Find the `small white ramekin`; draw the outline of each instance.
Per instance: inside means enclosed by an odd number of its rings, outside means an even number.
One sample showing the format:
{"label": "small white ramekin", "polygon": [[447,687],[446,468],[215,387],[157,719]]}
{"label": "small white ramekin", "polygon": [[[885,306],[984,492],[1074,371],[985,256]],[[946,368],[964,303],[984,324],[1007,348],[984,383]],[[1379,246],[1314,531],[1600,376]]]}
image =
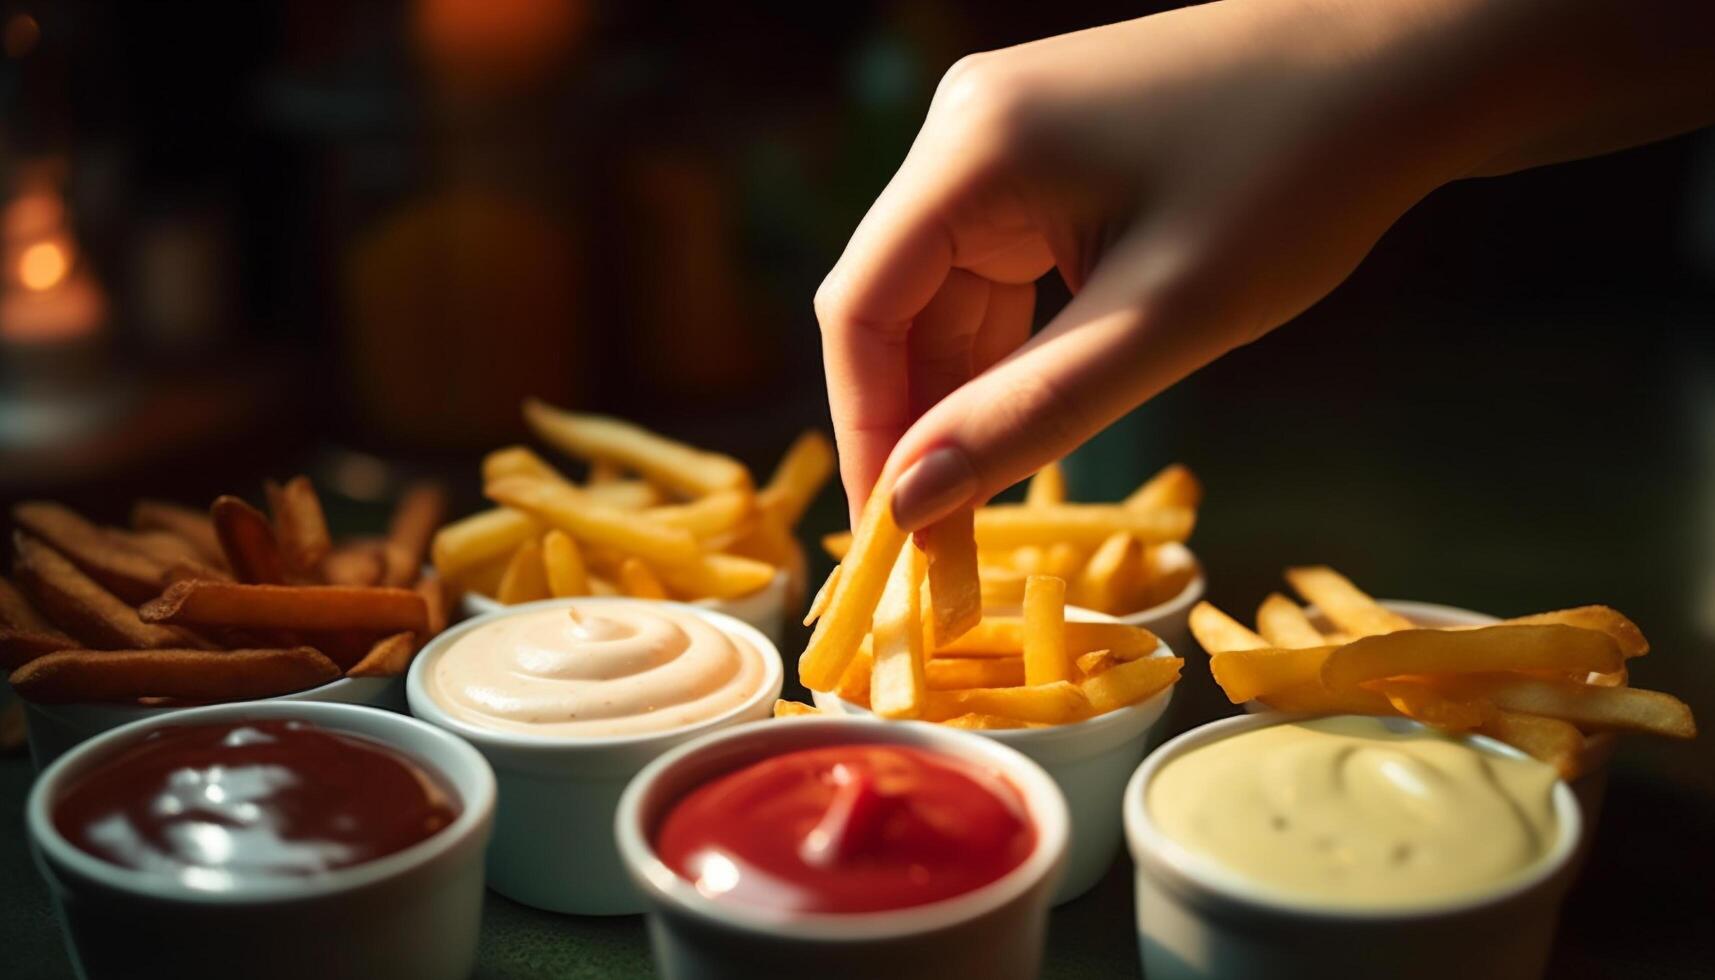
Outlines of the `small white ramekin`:
{"label": "small white ramekin", "polygon": [[[66,753],[39,776],[26,805],[26,821],[37,865],[46,878],[77,974],[87,980],[140,977],[211,978],[339,978],[406,977],[453,980],[467,976],[475,965],[483,896],[483,853],[492,829],[496,783],[487,762],[465,742],[401,714],[348,704],[268,701],[186,709],[103,733]],[[116,866],[78,849],[54,828],[51,811],[67,782],[161,726],[290,719],[381,741],[436,771],[457,795],[462,812],[448,827],[409,848],[363,864],[304,878],[273,877],[241,882],[228,892],[191,889],[170,876]]]}
{"label": "small white ramekin", "polygon": [[[1061,788],[1069,803],[1072,816],[1071,846],[1066,869],[1054,898],[1055,905],[1071,901],[1094,887],[1112,865],[1120,851],[1123,836],[1120,805],[1126,781],[1147,752],[1149,732],[1169,706],[1174,688],[1170,687],[1150,699],[1075,723],[1039,728],[981,730],[973,733],[1012,747],[1043,767]],[[811,692],[816,706],[831,714],[871,717],[868,711],[829,692]],[[1068,620],[1087,622],[1114,622],[1114,617],[1076,607],[1066,608]],[[1154,657],[1174,656],[1164,641],[1150,655]]]}
{"label": "small white ramekin", "polygon": [[[631,884],[612,839],[614,813],[625,784],[645,765],[668,750],[711,731],[769,717],[782,688],[783,671],[777,647],[755,627],[724,614],[692,605],[615,597],[577,597],[518,604],[468,620],[440,634],[415,658],[407,676],[407,696],[411,713],[472,743],[493,766],[499,786],[495,840],[488,854],[488,883],[494,890],[520,903],[551,911],[587,915],[635,914],[644,910],[643,898]],[[667,606],[692,614],[745,641],[763,658],[764,678],[757,691],[737,707],[713,719],[670,731],[630,736],[545,737],[485,728],[450,716],[427,693],[427,673],[450,646],[471,630],[507,616],[549,608],[595,609],[605,605]]]}
{"label": "small white ramekin", "polygon": [[[781,567],[767,585],[753,593],[729,599],[704,599],[692,601],[686,604],[731,616],[753,626],[778,646],[783,640],[790,575],[787,569]],[[459,603],[463,615],[470,617],[504,610],[510,607],[485,594],[467,590]]]}
{"label": "small white ramekin", "polygon": [[[101,703],[39,704],[24,700],[31,759],[39,772],[80,742],[98,734],[124,725],[192,709],[178,706],[149,707],[132,704]],[[340,678],[306,690],[245,703],[314,702],[364,705],[399,712],[405,710],[404,677],[378,677]]]}
{"label": "small white ramekin", "polygon": [[[1554,807],[1560,836],[1537,866],[1486,894],[1400,909],[1335,908],[1286,902],[1212,860],[1169,839],[1150,817],[1146,800],[1151,781],[1169,761],[1199,747],[1252,730],[1297,720],[1305,716],[1269,713],[1223,719],[1186,732],[1156,749],[1132,777],[1123,800],[1126,833],[1135,868],[1136,910],[1144,974],[1153,980],[1234,980],[1259,977],[1312,980],[1334,977],[1386,977],[1390,980],[1528,980],[1542,975],[1550,952],[1561,900],[1572,875],[1572,862],[1584,835],[1578,803],[1564,782],[1554,786]],[[1525,759],[1520,751],[1482,736],[1465,736],[1466,744],[1494,754]],[[1416,721],[1390,718],[1382,722],[1401,731],[1423,729]]]}
{"label": "small white ramekin", "polygon": [[[1069,822],[1065,797],[1042,769],[1018,752],[967,732],[924,723],[806,717],[746,725],[701,738],[660,757],[636,776],[620,802],[614,832],[628,872],[649,903],[649,927],[656,969],[668,980],[737,980],[808,973],[830,980],[885,977],[889,980],[944,980],[954,976],[1025,980],[1039,975],[1050,898],[1067,852]],[[842,915],[778,911],[708,898],[657,858],[651,842],[653,831],[673,803],[711,778],[774,755],[819,746],[877,743],[904,745],[953,756],[999,770],[1022,795],[1037,833],[1036,847],[1020,866],[994,882],[955,898],[900,910]]]}
{"label": "small white ramekin", "polygon": [[[1173,650],[1189,649],[1191,640],[1188,623],[1190,609],[1204,596],[1206,583],[1203,566],[1185,548],[1185,555],[1196,565],[1193,576],[1176,596],[1153,607],[1118,616],[1121,622],[1149,629]],[[1171,544],[1162,546],[1184,549],[1185,545]]]}

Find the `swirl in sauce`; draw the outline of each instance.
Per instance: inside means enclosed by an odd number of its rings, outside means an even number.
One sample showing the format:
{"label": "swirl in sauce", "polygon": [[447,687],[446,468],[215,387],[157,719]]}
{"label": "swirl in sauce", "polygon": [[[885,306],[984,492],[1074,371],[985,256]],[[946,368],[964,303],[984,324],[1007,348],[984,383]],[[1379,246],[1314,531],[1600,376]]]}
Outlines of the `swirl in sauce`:
{"label": "swirl in sauce", "polygon": [[527,611],[497,619],[462,635],[431,664],[426,687],[433,701],[454,718],[482,728],[545,736],[621,736],[668,731],[716,718],[754,697],[765,681],[764,655],[749,643],[694,614],[668,605],[593,603],[586,606]]}

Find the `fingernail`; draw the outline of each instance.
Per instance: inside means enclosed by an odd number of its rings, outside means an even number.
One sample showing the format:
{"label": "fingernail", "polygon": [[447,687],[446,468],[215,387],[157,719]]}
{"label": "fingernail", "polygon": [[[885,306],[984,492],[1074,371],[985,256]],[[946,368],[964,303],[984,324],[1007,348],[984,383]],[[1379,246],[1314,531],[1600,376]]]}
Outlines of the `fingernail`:
{"label": "fingernail", "polygon": [[897,482],[892,492],[891,505],[895,521],[904,531],[915,531],[946,515],[971,499],[977,491],[977,475],[965,453],[955,447],[943,447],[930,452],[911,465]]}

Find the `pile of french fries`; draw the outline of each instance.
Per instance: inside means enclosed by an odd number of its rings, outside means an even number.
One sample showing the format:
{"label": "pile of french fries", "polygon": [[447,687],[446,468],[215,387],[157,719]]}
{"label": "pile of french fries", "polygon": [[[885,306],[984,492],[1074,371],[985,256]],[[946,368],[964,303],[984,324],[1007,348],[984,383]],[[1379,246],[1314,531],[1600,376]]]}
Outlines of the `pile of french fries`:
{"label": "pile of french fries", "polygon": [[[1068,581],[1061,577],[1035,573],[1024,578],[1019,615],[986,615],[983,570],[979,558],[980,518],[966,510],[927,528],[910,541],[892,519],[887,488],[879,485],[868,501],[848,552],[816,596],[805,622],[817,627],[799,662],[800,679],[810,690],[834,693],[885,718],[935,721],[962,728],[995,729],[1064,724],[1083,720],[1150,698],[1176,682],[1183,662],[1177,657],[1151,657],[1159,642],[1148,630],[1120,623],[1067,622]],[[782,700],[775,705],[777,717],[815,712],[810,706]],[[1007,538],[1020,548],[1034,539]],[[1175,524],[1189,530],[1188,513]]]}
{"label": "pile of french fries", "polygon": [[445,514],[444,494],[435,486],[419,485],[400,498],[385,538],[333,542],[316,492],[307,477],[267,486],[269,516],[234,496],[219,497],[206,513],[154,500],[136,504],[130,528],[99,526],[55,502],[25,502],[13,508],[15,552],[12,581],[0,579],[0,661],[20,697],[40,703],[113,702],[160,704],[243,700],[297,692],[340,678],[403,674],[417,648],[445,626],[446,597],[437,576],[421,574],[432,533]]}
{"label": "pile of french fries", "polygon": [[1189,627],[1209,655],[1213,677],[1234,704],[1255,700],[1277,710],[1323,714],[1403,715],[1449,731],[1477,731],[1513,745],[1574,778],[1582,771],[1586,733],[1628,731],[1691,739],[1697,731],[1690,707],[1670,694],[1629,687],[1627,662],[1648,652],[1648,642],[1635,624],[1611,607],[1587,606],[1509,619],[1492,626],[1423,628],[1380,604],[1331,567],[1288,568],[1284,577],[1305,602],[1315,605],[1333,631],[1320,629],[1301,606],[1277,592],[1267,597],[1258,610],[1254,632],[1205,601],[1192,610]]}
{"label": "pile of french fries", "polygon": [[533,433],[549,446],[588,465],[587,481],[576,483],[524,445],[489,453],[482,466],[485,495],[498,506],[447,525],[434,538],[431,558],[448,582],[508,604],[562,596],[615,595],[662,599],[730,599],[759,591],[786,568],[790,577],[789,601],[795,609],[804,592],[803,556],[792,530],[834,470],[833,449],[825,435],[806,431],[787,451],[766,485],[757,490],[746,467],[729,456],[700,450],[625,422],[601,416],[570,413],[531,399],[522,410]]}
{"label": "pile of french fries", "polygon": [[[1188,468],[1173,463],[1150,478],[1119,504],[1068,503],[1064,473],[1057,462],[1033,475],[1021,504],[997,504],[977,509],[972,520],[979,560],[984,604],[993,607],[1016,607],[1022,603],[1027,579],[1036,574],[1065,579],[1071,604],[1116,616],[1148,610],[1179,595],[1197,574],[1197,561],[1183,543],[1192,529],[1203,488]],[[843,532],[824,537],[823,546],[835,560],[842,560],[851,546],[852,534]]]}

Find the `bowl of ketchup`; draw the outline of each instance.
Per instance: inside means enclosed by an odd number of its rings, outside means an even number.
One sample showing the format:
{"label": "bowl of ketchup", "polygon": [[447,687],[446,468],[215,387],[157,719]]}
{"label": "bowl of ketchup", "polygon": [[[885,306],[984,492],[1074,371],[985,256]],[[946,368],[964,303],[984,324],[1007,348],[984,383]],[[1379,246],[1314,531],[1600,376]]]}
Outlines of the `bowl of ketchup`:
{"label": "bowl of ketchup", "polygon": [[656,760],[636,775],[620,802],[614,831],[627,869],[646,900],[656,969],[665,978],[756,977],[810,969],[821,977],[943,978],[948,976],[1033,977],[1039,972],[1048,906],[1065,864],[1069,822],[1064,795],[1042,768],[1009,746],[942,726],[848,718],[807,718],[746,724],[689,742]]}
{"label": "bowl of ketchup", "polygon": [[68,752],[41,774],[25,807],[36,864],[49,884],[74,966],[81,977],[463,977],[474,964],[482,898],[482,856],[493,824],[494,775],[478,752],[454,737],[402,715],[350,704],[248,703],[187,710],[113,730]]}

